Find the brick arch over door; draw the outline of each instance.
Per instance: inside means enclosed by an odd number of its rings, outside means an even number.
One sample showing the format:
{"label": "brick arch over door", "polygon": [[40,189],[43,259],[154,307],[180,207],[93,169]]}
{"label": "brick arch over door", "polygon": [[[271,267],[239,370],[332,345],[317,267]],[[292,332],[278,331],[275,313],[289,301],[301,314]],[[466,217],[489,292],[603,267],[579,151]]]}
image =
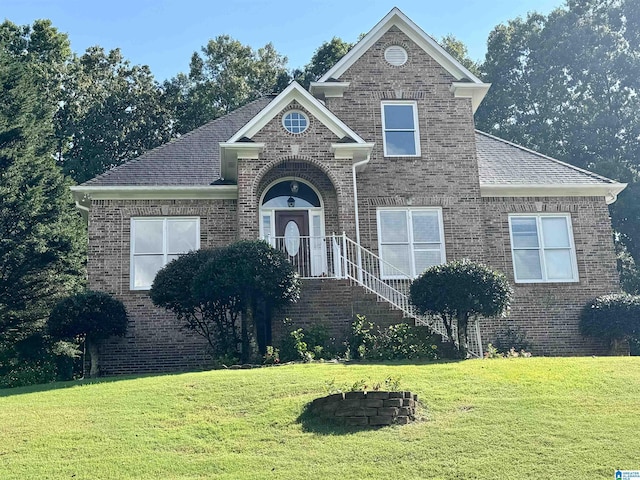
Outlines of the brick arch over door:
{"label": "brick arch over door", "polygon": [[281,178],[286,177],[296,177],[311,184],[319,191],[324,208],[325,230],[327,235],[341,232],[341,226],[339,220],[338,199],[339,193],[334,183],[327,173],[308,161],[298,158],[288,158],[277,161],[265,166],[256,177],[253,187],[253,196],[259,202],[266,188],[271,184]]}

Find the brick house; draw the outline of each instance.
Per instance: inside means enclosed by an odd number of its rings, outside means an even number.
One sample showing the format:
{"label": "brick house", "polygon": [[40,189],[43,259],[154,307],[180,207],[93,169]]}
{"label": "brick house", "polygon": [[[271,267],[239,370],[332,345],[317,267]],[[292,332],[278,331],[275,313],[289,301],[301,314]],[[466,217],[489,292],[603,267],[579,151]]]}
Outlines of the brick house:
{"label": "brick house", "polygon": [[[194,249],[224,245],[238,239],[264,239],[288,253],[304,281],[301,301],[278,315],[302,326],[322,321],[337,335],[343,334],[356,312],[382,324],[404,320],[429,323],[412,312],[405,294],[409,281],[429,266],[462,257],[484,262],[506,273],[515,289],[515,300],[508,318],[481,321],[473,327],[471,348],[478,355],[486,344],[515,331],[524,334],[536,355],[570,355],[601,353],[605,346],[578,335],[578,314],[583,305],[595,296],[619,290],[608,206],[626,186],[475,130],[473,115],[489,88],[462,65],[395,7],[339,62],[306,91],[294,82],[279,95],[264,97],[72,189],[79,207],[89,222],[89,288],[110,292],[123,300],[132,318],[127,336],[104,345],[102,362],[105,373],[177,370],[205,366],[209,360],[202,340],[181,330],[171,315],[152,306],[147,292],[157,270],[181,253]],[[280,322],[275,318],[266,338],[283,334]]]}

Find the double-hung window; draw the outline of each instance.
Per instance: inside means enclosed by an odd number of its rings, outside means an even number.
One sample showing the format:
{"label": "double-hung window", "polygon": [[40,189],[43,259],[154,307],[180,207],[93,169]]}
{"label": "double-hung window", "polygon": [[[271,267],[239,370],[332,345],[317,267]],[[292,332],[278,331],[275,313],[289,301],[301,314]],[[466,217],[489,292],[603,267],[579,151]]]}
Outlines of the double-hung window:
{"label": "double-hung window", "polygon": [[384,156],[388,157],[401,156],[419,156],[420,152],[419,131],[418,126],[417,107],[416,102],[408,102],[386,101],[382,103],[382,116],[383,136]]}
{"label": "double-hung window", "polygon": [[200,232],[199,217],[153,217],[149,218],[131,218],[131,290],[144,290],[150,288],[157,272],[169,262],[181,255],[193,250],[197,250],[200,246]]}
{"label": "double-hung window", "polygon": [[558,282],[578,282],[577,265],[572,233],[570,214],[550,214],[548,215],[510,215],[509,219],[512,253],[515,281],[521,283]]}
{"label": "double-hung window", "polygon": [[381,270],[382,278],[388,279],[408,276],[414,278],[421,274],[425,269],[445,262],[445,250],[441,209],[437,208],[395,208],[377,210],[379,249],[381,260]]}

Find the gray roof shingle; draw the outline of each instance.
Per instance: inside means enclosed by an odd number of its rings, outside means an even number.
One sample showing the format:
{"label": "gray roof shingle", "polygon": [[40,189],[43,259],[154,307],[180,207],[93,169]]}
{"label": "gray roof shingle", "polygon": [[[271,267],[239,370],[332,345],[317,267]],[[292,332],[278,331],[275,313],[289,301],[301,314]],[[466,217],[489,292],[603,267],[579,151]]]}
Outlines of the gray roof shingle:
{"label": "gray roof shingle", "polygon": [[226,141],[273,100],[274,96],[264,96],[224,116],[214,120],[168,143],[151,150],[82,184],[84,186],[200,186],[209,185],[220,177],[220,152],[219,143]]}
{"label": "gray roof shingle", "polygon": [[565,185],[569,184],[584,185],[600,185],[604,183],[617,183],[612,180],[568,164],[480,131],[476,131],[476,145],[478,157],[480,184],[485,185]]}
{"label": "gray roof shingle", "polygon": [[[265,96],[206,124],[166,144],[156,148],[84,183],[83,186],[206,186],[216,182],[220,185],[220,154],[219,143],[224,142],[230,138],[273,100],[274,96]],[[612,180],[559,161],[480,131],[475,134],[478,157],[480,185],[597,185],[617,183]]]}

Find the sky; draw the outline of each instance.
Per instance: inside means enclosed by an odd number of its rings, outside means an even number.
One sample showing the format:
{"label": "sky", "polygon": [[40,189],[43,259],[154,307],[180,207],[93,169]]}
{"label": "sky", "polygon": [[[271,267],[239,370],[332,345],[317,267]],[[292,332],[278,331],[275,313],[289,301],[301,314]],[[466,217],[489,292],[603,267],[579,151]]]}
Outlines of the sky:
{"label": "sky", "polygon": [[99,45],[106,50],[120,48],[124,56],[134,64],[148,65],[157,80],[169,79],[181,71],[187,73],[190,56],[217,35],[227,34],[256,50],[271,41],[279,53],[288,57],[288,68],[302,67],[309,62],[314,52],[321,44],[336,36],[353,43],[361,33],[366,33],[396,5],[421,28],[437,40],[450,33],[466,44],[472,60],[484,59],[488,35],[495,26],[533,11],[546,14],[565,3],[561,0],[459,0],[455,2],[438,0],[353,0],[309,0],[305,2],[274,0],[0,0],[0,19],[6,19],[20,25],[30,24],[37,19],[49,19],[58,30],[68,34],[73,51],[81,55],[89,46]]}

